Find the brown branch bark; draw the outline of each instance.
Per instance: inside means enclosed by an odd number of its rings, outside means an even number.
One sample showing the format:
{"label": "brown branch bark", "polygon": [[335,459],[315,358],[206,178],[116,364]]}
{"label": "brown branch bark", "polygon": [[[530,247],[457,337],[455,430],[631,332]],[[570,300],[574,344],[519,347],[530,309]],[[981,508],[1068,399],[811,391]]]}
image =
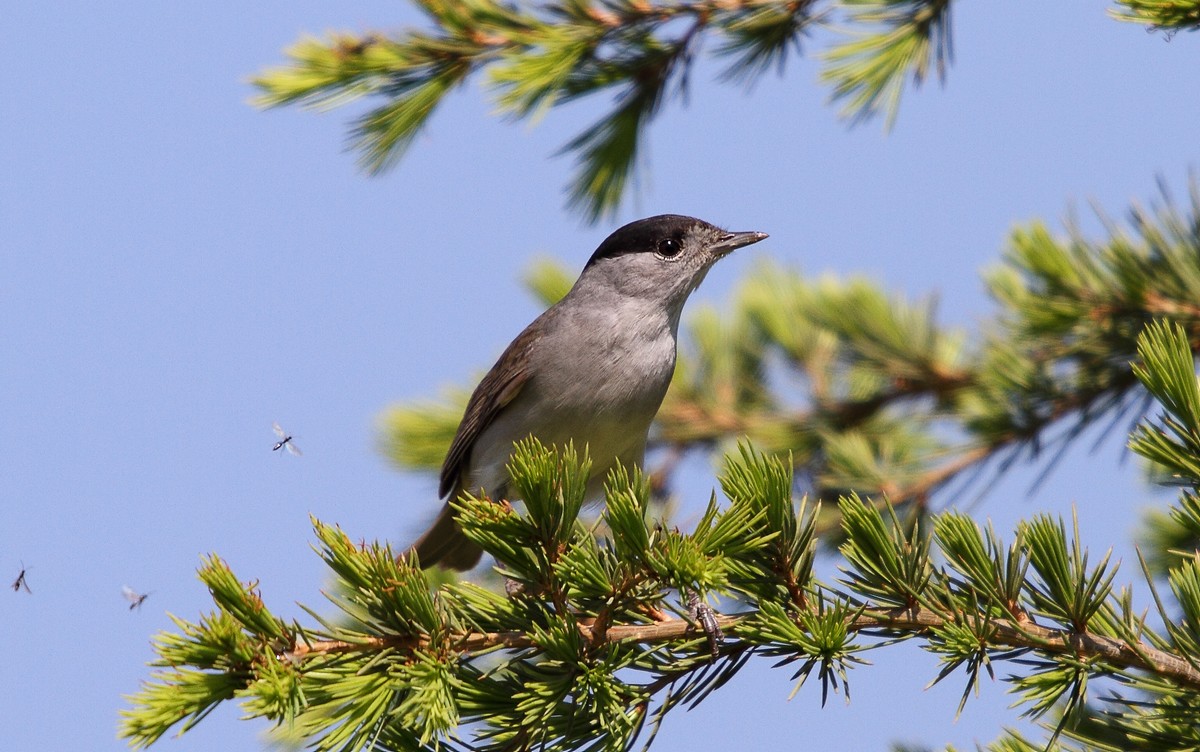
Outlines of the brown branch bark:
{"label": "brown branch bark", "polygon": [[[1200,689],[1200,671],[1184,658],[1143,643],[1131,644],[1115,638],[1005,620],[991,620],[992,635],[991,648],[1029,648],[1046,653],[1100,659],[1116,668],[1142,670],[1190,689]],[[847,621],[847,627],[854,632],[882,629],[924,635],[951,622],[946,615],[926,608],[915,607],[864,613]],[[578,628],[585,639],[596,644],[631,642],[665,642],[696,634],[695,626],[681,618],[657,623],[609,626],[603,635],[595,634],[591,626],[579,623]],[[333,640],[298,643],[286,657],[299,661],[321,655],[379,651],[385,649],[413,650],[432,646],[428,638],[382,637],[355,642]],[[471,632],[452,637],[447,644],[451,649],[468,653],[497,647],[514,648],[536,647],[536,643],[529,634],[522,632]],[[734,630],[749,614],[717,616],[722,631]]]}

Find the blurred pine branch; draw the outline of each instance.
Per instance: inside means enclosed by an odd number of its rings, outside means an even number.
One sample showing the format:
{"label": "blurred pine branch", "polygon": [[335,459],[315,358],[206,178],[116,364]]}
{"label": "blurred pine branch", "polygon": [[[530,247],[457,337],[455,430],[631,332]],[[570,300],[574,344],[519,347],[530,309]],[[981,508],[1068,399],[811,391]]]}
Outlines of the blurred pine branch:
{"label": "blurred pine branch", "polygon": [[[577,165],[567,193],[569,204],[592,222],[615,214],[639,168],[639,147],[645,131],[663,106],[687,96],[691,72],[701,54],[727,62],[720,81],[748,88],[768,72],[784,73],[790,56],[800,57],[815,38],[825,47],[814,54],[824,64],[820,76],[848,120],[860,121],[882,116],[889,127],[895,121],[906,85],[918,87],[934,74],[943,83],[953,58],[951,0],[696,0],[681,2],[642,0],[558,0],[542,4],[475,1],[414,0],[428,21],[426,27],[387,34],[377,31],[328,33],[324,38],[303,37],[286,51],[287,63],[263,70],[251,80],[259,93],[254,102],[263,107],[295,105],[327,110],[366,97],[373,103],[351,126],[352,143],[365,170],[379,174],[400,159],[448,93],[474,76],[482,77],[502,116],[537,120],[556,106],[586,97],[609,95],[612,109],[561,148]],[[1119,0],[1110,15],[1167,34],[1200,28],[1200,0]]]}
{"label": "blurred pine branch", "polygon": [[[1155,318],[1178,322],[1192,347],[1200,347],[1200,185],[1194,184],[1189,204],[1180,207],[1164,193],[1155,209],[1133,206],[1124,225],[1102,217],[1108,237],[1093,240],[1072,226],[1059,236],[1037,221],[1012,231],[1002,262],[985,275],[999,312],[973,334],[939,324],[932,300],[905,301],[865,279],[807,278],[798,271],[765,262],[738,286],[725,310],[698,306],[683,331],[675,379],[651,431],[652,446],[670,450],[653,476],[660,489],[670,491],[670,468],[681,453],[731,449],[743,436],[765,451],[792,457],[798,492],[831,501],[850,491],[888,499],[898,510],[921,517],[934,501],[982,474],[998,473],[1018,462],[1040,462],[1045,473],[1088,427],[1135,422],[1151,401],[1128,364],[1135,359],[1138,334]],[[391,407],[384,419],[382,443],[388,456],[404,469],[437,470],[466,404],[466,388],[443,403]],[[528,279],[546,305],[564,292],[570,275],[540,262]],[[839,532],[835,514],[821,523],[833,535]]]}
{"label": "blurred pine branch", "polygon": [[844,32],[855,37],[832,48],[825,76],[850,117],[863,118],[882,112],[894,119],[906,75],[919,84],[933,64],[942,75],[950,53],[949,0],[851,0],[833,1],[697,0],[690,2],[651,2],[647,0],[562,0],[540,4],[514,4],[488,0],[449,2],[417,0],[427,20],[426,29],[397,32],[330,33],[323,39],[306,36],[286,51],[288,63],[264,70],[253,78],[260,107],[295,105],[326,109],[365,97],[374,103],[352,126],[353,144],[365,169],[376,174],[397,162],[447,94],[475,74],[482,76],[502,115],[520,119],[538,119],[555,106],[585,97],[609,94],[614,104],[609,112],[561,148],[576,161],[576,173],[568,190],[569,203],[592,221],[611,215],[619,206],[639,165],[639,145],[646,128],[663,106],[687,94],[690,73],[701,53],[727,62],[721,79],[746,87],[771,70],[782,73],[790,54],[800,55],[803,41],[815,30],[844,19]]}
{"label": "blurred pine branch", "polygon": [[1116,19],[1145,25],[1149,32],[1162,31],[1169,39],[1178,31],[1195,31],[1200,29],[1200,0],[1114,0],[1119,7],[1109,11]]}

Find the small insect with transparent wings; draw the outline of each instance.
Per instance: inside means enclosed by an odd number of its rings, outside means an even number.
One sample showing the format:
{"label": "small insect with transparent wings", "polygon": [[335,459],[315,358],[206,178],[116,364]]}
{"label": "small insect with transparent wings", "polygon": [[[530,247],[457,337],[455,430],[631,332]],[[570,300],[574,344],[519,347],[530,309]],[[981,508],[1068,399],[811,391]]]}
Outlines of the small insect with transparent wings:
{"label": "small insect with transparent wings", "polygon": [[287,452],[295,456],[300,456],[303,454],[293,441],[293,437],[285,432],[278,422],[273,422],[272,425],[273,430],[278,439],[277,443],[274,444],[272,451],[277,451],[282,448],[286,448]]}
{"label": "small insect with transparent wings", "polygon": [[23,588],[27,593],[32,594],[32,592],[27,582],[26,575],[27,570],[22,561],[20,571],[17,577],[13,582],[11,586],[14,592],[18,592]]}
{"label": "small insect with transparent wings", "polygon": [[125,599],[130,602],[129,610],[139,609],[151,593],[139,593],[126,585],[122,587],[122,594]]}

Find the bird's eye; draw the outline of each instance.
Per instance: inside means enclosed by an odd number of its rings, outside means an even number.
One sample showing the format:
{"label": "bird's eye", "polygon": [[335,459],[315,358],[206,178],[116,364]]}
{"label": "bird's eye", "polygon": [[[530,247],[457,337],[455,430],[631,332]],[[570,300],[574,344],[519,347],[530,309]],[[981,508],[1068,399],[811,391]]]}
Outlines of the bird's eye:
{"label": "bird's eye", "polygon": [[664,258],[672,258],[678,255],[682,251],[682,246],[679,240],[675,238],[668,238],[659,240],[656,251],[657,255]]}

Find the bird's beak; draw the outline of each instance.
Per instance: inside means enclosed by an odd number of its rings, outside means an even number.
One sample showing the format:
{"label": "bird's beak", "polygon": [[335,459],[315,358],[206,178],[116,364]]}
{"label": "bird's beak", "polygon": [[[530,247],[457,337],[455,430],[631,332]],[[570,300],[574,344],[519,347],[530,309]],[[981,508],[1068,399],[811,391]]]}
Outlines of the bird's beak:
{"label": "bird's beak", "polygon": [[768,237],[767,233],[751,231],[753,232],[734,232],[725,234],[714,244],[710,247],[710,251],[719,256],[725,255],[739,248],[756,243]]}

